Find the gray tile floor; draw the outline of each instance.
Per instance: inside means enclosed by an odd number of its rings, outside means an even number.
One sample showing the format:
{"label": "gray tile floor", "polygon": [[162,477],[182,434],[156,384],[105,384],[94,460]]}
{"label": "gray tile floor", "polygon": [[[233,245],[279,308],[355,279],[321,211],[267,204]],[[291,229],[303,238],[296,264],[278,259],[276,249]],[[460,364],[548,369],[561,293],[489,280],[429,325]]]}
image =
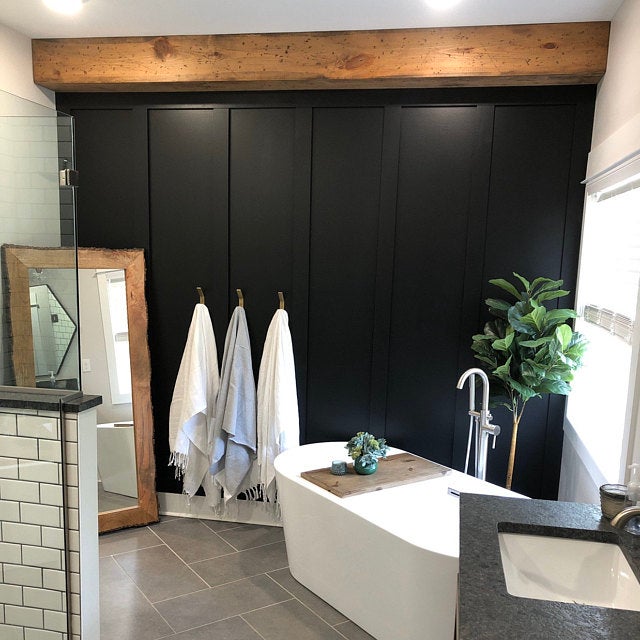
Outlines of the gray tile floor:
{"label": "gray tile floor", "polygon": [[146,527],[125,530],[100,536],[100,572],[101,640],[156,640],[167,638],[183,640],[373,640],[372,637],[293,579],[288,569],[282,528],[204,520],[164,517],[160,523]]}

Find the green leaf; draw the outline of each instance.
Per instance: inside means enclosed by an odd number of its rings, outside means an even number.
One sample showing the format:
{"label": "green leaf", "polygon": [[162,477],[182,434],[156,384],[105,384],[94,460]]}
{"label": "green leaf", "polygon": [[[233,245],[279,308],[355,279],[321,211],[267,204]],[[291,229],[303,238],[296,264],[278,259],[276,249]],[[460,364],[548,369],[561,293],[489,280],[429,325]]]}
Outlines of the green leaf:
{"label": "green leaf", "polygon": [[504,279],[490,279],[489,283],[499,287],[510,293],[518,300],[523,300],[521,295],[514,286],[514,285]]}
{"label": "green leaf", "polygon": [[539,306],[532,311],[530,315],[534,323],[539,332],[543,329],[544,320],[544,316],[545,316],[547,312],[545,307]]}
{"label": "green leaf", "polygon": [[536,348],[544,344],[548,344],[553,338],[549,336],[544,337],[533,340],[526,340],[518,342],[519,346],[523,347],[532,348]]}
{"label": "green leaf", "polygon": [[508,351],[510,346],[513,342],[515,334],[513,332],[506,334],[505,338],[496,340],[491,345],[494,350],[503,351]]}
{"label": "green leaf", "polygon": [[556,325],[564,322],[569,319],[577,318],[577,314],[575,311],[568,309],[553,309],[555,310],[548,311],[545,317],[545,322],[546,328],[551,328]]}
{"label": "green leaf", "polygon": [[529,292],[531,286],[528,280],[523,277],[514,271],[513,274],[516,278],[518,278],[525,288],[526,291]]}
{"label": "green leaf", "polygon": [[512,305],[506,301],[499,299],[488,298],[484,302],[491,308],[504,311],[508,311]]}
{"label": "green leaf", "polygon": [[558,298],[568,295],[571,291],[561,290],[556,291],[551,291],[543,292],[536,296],[537,300],[541,302]]}
{"label": "green leaf", "polygon": [[498,367],[493,371],[493,375],[500,379],[504,381],[505,379],[510,378],[510,367],[512,356],[510,356],[505,363],[499,367]]}
{"label": "green leaf", "polygon": [[556,327],[555,334],[556,338],[560,344],[563,352],[567,349],[571,341],[573,335],[573,331],[569,325],[563,324],[563,325]]}
{"label": "green leaf", "polygon": [[508,321],[511,327],[515,330],[525,334],[532,335],[536,333],[535,322],[534,324],[529,317],[526,321],[524,318],[528,316],[528,313],[523,313],[524,309],[527,305],[523,302],[519,302],[510,308],[508,314]]}
{"label": "green leaf", "polygon": [[570,385],[566,382],[562,380],[546,380],[540,385],[539,389],[540,393],[546,393],[564,395],[568,395],[571,390]]}

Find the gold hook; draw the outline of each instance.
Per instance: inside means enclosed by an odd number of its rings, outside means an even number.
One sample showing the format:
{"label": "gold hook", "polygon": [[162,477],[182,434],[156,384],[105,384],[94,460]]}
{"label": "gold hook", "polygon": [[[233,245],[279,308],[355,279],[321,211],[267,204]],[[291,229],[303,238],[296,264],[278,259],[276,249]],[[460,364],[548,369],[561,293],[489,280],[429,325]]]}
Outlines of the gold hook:
{"label": "gold hook", "polygon": [[284,296],[282,291],[278,291],[279,305],[279,309],[283,310],[285,309],[285,305]]}
{"label": "gold hook", "polygon": [[236,291],[238,298],[238,306],[243,307],[244,307],[244,299],[243,295],[242,290],[238,288]]}
{"label": "gold hook", "polygon": [[198,293],[199,297],[199,303],[204,305],[205,303],[205,297],[203,291],[201,287],[197,286],[196,289]]}

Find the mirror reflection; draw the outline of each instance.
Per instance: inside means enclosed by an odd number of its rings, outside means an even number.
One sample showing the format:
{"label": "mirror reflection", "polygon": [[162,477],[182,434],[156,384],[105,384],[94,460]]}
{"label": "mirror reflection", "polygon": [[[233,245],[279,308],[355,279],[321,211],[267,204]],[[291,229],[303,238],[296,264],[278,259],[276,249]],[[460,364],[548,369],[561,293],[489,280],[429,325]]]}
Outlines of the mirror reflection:
{"label": "mirror reflection", "polygon": [[131,383],[125,273],[123,269],[79,269],[78,275],[81,332],[80,345],[82,357],[83,392],[90,394],[102,395],[103,402],[97,409],[98,431],[97,435],[98,453],[98,505],[99,513],[137,505],[138,499]]}

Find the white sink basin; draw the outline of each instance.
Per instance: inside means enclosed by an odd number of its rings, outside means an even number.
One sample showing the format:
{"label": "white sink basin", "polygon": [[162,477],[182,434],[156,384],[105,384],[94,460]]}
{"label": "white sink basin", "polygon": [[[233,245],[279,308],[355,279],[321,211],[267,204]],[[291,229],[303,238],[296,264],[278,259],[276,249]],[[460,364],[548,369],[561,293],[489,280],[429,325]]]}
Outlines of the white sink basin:
{"label": "white sink basin", "polygon": [[627,560],[618,546],[613,544],[581,540],[501,532],[498,537],[507,590],[513,596],[621,609],[640,611],[640,586]]}

